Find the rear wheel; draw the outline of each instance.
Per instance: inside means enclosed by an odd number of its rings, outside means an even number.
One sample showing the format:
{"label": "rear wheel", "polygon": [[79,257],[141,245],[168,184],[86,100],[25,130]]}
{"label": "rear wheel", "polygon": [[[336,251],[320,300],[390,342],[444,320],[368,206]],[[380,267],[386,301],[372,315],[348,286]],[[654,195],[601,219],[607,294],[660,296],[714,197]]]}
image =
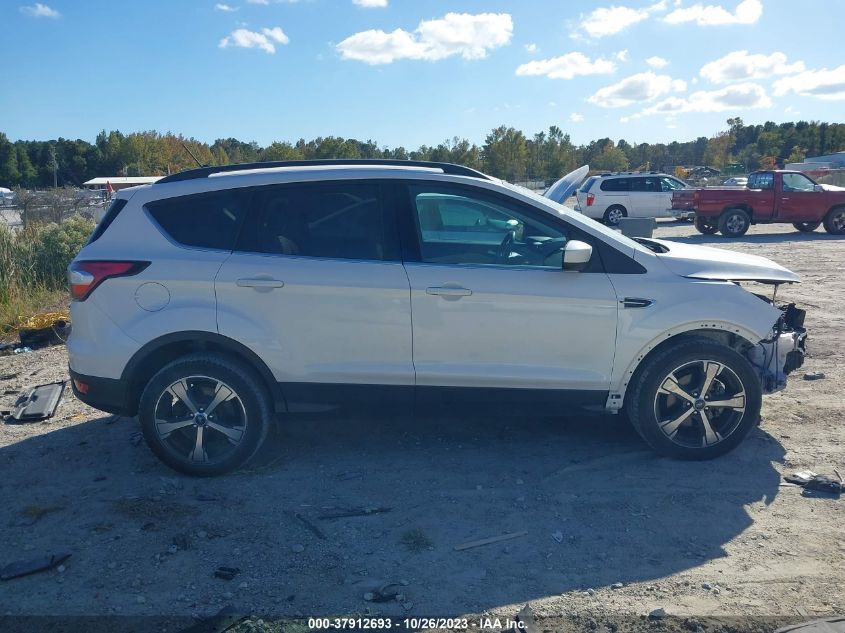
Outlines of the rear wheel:
{"label": "rear wheel", "polygon": [[603,217],[604,223],[610,226],[618,226],[621,219],[627,217],[627,210],[622,205],[612,205],[606,210]]}
{"label": "rear wheel", "polygon": [[792,224],[798,231],[803,232],[812,232],[816,230],[821,224],[821,222],[797,222]]}
{"label": "rear wheel", "polygon": [[638,370],[626,401],[626,409],[634,427],[649,445],[661,454],[680,459],[697,460],[713,458],[729,451],[739,444],[759,419],[761,392],[759,379],[748,361],[736,351],[706,338],[687,339],[645,360],[643,367]]}
{"label": "rear wheel", "polygon": [[712,219],[699,216],[694,217],[694,226],[701,234],[710,235],[715,234],[718,230],[717,224],[712,221]]}
{"label": "rear wheel", "polygon": [[249,367],[223,356],[211,354],[195,354],[173,361],[158,372],[149,382],[141,396],[139,418],[146,443],[159,459],[175,470],[189,475],[210,476],[226,473],[246,463],[258,450],[265,439],[272,419],[270,401],[259,379]]}
{"label": "rear wheel", "polygon": [[718,220],[718,228],[723,236],[731,238],[738,238],[745,234],[750,226],[750,217],[745,210],[738,208],[734,208],[724,211]]}
{"label": "rear wheel", "polygon": [[845,234],[845,207],[837,207],[830,210],[825,217],[823,222],[826,232],[837,235]]}

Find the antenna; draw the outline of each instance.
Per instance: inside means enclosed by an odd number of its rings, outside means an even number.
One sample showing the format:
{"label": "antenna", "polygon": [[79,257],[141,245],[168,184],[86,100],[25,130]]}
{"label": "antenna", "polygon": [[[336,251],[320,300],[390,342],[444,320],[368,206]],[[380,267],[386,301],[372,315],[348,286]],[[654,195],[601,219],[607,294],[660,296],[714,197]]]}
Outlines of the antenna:
{"label": "antenna", "polygon": [[197,164],[200,168],[203,168],[208,166],[202,164],[184,142],[182,142],[183,147],[186,151]]}

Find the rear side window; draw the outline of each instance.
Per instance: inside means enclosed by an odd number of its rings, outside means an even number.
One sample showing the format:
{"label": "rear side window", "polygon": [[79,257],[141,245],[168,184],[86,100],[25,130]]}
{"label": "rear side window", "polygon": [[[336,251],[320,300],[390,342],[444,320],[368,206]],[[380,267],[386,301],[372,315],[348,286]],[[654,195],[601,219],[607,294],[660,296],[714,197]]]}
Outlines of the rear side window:
{"label": "rear side window", "polygon": [[234,246],[241,223],[249,202],[249,191],[234,189],[162,200],[146,204],[150,214],[170,238],[182,245],[209,249],[232,250]]}
{"label": "rear side window", "polygon": [[602,191],[613,192],[626,192],[630,190],[631,179],[625,178],[614,178],[612,179],[603,180],[600,187]]}
{"label": "rear side window", "polygon": [[128,201],[125,199],[114,199],[102,219],[93,232],[87,244],[91,244],[102,236],[121,211],[126,205]]}
{"label": "rear side window", "polygon": [[749,176],[747,188],[752,189],[770,190],[774,188],[774,174],[770,172],[764,172],[762,173],[756,173]]}
{"label": "rear side window", "polygon": [[639,178],[635,178],[631,180],[631,191],[642,192],[655,192],[660,191],[657,177],[641,177]]}
{"label": "rear side window", "polygon": [[321,183],[317,185],[283,185],[267,188],[257,194],[257,221],[249,223],[245,230],[244,249],[263,253],[322,258],[365,260],[392,260],[398,258],[398,241],[394,230],[388,232],[382,195],[382,187],[376,182],[347,182],[338,184]]}
{"label": "rear side window", "polygon": [[588,192],[593,184],[597,179],[597,176],[592,176],[585,180],[581,187],[579,191],[583,193]]}

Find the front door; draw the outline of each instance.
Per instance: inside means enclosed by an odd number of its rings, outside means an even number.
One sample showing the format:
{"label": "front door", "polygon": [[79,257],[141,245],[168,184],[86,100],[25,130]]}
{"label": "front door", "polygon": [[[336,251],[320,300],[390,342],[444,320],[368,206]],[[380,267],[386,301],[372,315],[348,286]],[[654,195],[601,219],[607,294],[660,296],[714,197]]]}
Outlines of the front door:
{"label": "front door", "polygon": [[782,178],[782,188],[777,211],[777,219],[786,221],[807,222],[819,222],[826,212],[826,197],[824,191],[815,191],[815,183],[803,174],[793,173],[783,173]]}
{"label": "front door", "polygon": [[215,282],[219,333],[243,342],[263,358],[280,383],[287,402],[331,402],[336,395],[346,401],[355,387],[385,387],[378,394],[412,397],[414,379],[411,350],[411,316],[408,279],[401,263],[392,205],[385,203],[385,194],[392,187],[371,181],[337,181],[278,185],[258,189],[237,249],[220,269]]}
{"label": "front door", "polygon": [[567,240],[579,236],[570,225],[526,204],[474,187],[431,182],[408,185],[406,210],[412,217],[405,223],[405,241],[411,243],[410,256],[406,251],[405,264],[410,283],[413,318],[413,352],[418,394],[432,387],[555,391],[583,402],[604,404],[614,356],[618,301],[608,277],[593,264],[583,272],[562,271],[562,252]]}

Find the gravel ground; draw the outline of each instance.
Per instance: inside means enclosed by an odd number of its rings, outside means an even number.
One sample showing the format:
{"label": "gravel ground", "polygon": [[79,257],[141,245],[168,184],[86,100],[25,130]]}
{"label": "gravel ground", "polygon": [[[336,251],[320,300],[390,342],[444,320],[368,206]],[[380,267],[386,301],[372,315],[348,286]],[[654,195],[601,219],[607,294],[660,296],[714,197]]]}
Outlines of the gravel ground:
{"label": "gravel ground", "polygon": [[[528,602],[546,629],[587,630],[599,626],[656,629],[637,617],[661,607],[683,629],[694,630],[708,618],[736,616],[732,630],[772,630],[774,624],[845,612],[845,527],[842,500],[804,496],[800,488],[782,485],[782,475],[806,468],[822,473],[845,472],[842,385],[845,310],[845,242],[822,233],[797,234],[789,227],[755,227],[740,241],[698,235],[688,225],[664,224],[656,235],[768,256],[802,274],[805,283],[780,289],[779,297],[807,309],[810,357],[785,392],[764,398],[763,422],[735,452],[710,463],[683,463],[654,456],[628,427],[612,416],[450,418],[445,416],[364,418],[301,416],[288,419],[258,462],[231,476],[207,480],[187,479],[168,470],[139,441],[137,420],[108,416],[81,404],[68,391],[54,418],[42,423],[0,426],[1,564],[63,550],[73,554],[61,569],[0,583],[0,611],[6,614],[206,616],[230,603],[240,612],[276,616],[344,614],[425,615],[491,614],[511,618]],[[58,346],[0,360],[0,409],[8,409],[21,388],[66,377],[66,350]],[[520,531],[523,537],[456,552],[455,544]],[[399,599],[377,604],[363,595],[388,583],[398,583]],[[358,517],[319,519],[320,515],[358,507],[391,510]],[[212,576],[219,565],[241,569],[231,581]],[[803,371],[824,371],[825,380],[802,381]]]}

